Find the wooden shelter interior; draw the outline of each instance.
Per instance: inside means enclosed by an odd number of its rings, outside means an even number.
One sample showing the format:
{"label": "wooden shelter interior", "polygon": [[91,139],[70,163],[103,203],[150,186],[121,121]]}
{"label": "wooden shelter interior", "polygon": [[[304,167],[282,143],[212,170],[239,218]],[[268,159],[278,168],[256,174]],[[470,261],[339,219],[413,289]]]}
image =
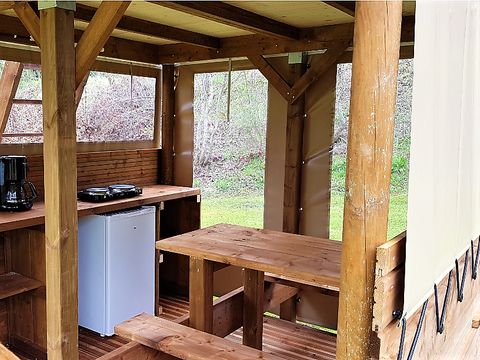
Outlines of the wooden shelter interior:
{"label": "wooden shelter interior", "polygon": [[[262,338],[256,352],[242,344],[243,306],[253,295],[242,288],[242,268],[218,264],[213,267],[215,300],[213,304],[213,333],[223,340],[187,327],[189,320],[189,265],[187,257],[157,250],[157,260],[163,259],[156,270],[156,317],[136,319],[150,326],[146,332],[127,325],[117,331],[121,334],[106,338],[77,326],[77,256],[76,235],[77,217],[147,204],[157,205],[157,240],[200,229],[200,190],[192,188],[193,114],[193,81],[194,73],[224,71],[230,59],[233,70],[258,68],[269,83],[265,197],[265,229],[328,238],[330,160],[327,155],[321,164],[302,168],[303,155],[311,147],[332,145],[337,63],[353,62],[358,83],[369,84],[369,79],[394,74],[399,58],[413,58],[415,2],[286,1],[170,2],[140,1],[42,1],[38,2],[4,1],[0,3],[0,58],[13,66],[6,66],[0,82],[0,130],[3,135],[22,69],[41,64],[43,83],[44,144],[0,144],[0,153],[28,155],[29,179],[36,183],[42,196],[31,211],[20,213],[0,213],[0,324],[0,357],[11,359],[91,359],[245,359],[249,358],[328,359],[397,358],[401,330],[393,313],[402,307],[405,233],[390,240],[381,224],[389,214],[384,206],[362,216],[380,221],[357,221],[347,207],[343,244],[338,242],[330,260],[338,269],[342,258],[355,276],[336,270],[336,285],[327,289],[294,282],[278,274],[265,274],[262,309],[277,312],[280,318],[264,317]],[[154,138],[150,141],[79,143],[75,142],[75,108],[90,70],[152,77],[156,79],[155,121]],[[468,360],[477,350],[473,340],[477,336],[462,319],[448,316],[452,332],[438,337],[430,310],[423,332],[423,345],[416,350],[419,359],[444,350]],[[104,183],[107,177],[118,182],[136,183],[146,189],[141,201],[76,207],[76,190]],[[363,162],[359,149],[369,141],[358,124],[356,138],[350,134],[352,158],[347,169],[347,177],[360,176],[373,170],[372,163]],[[383,96],[376,110],[381,121],[392,120],[397,86],[393,80],[379,90]],[[367,108],[375,96],[353,85],[351,122],[361,117],[362,106],[353,107],[357,95]],[[391,125],[380,123],[379,130],[391,162]],[[411,343],[420,312],[409,320],[405,343]],[[473,311],[476,288],[473,284],[461,311]],[[379,183],[367,176],[365,185],[376,191],[389,187],[389,180]],[[338,330],[338,335],[302,325],[297,320]],[[327,194],[318,205],[307,201],[319,194]],[[367,244],[359,243],[357,234],[364,234]],[[288,55],[300,54],[294,62]],[[165,319],[180,324],[169,326]]]}

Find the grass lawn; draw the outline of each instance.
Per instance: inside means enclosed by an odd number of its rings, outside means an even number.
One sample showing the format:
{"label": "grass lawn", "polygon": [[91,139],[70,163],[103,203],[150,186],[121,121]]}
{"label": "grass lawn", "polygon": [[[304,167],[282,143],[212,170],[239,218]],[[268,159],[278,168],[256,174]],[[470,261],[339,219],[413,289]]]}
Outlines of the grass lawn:
{"label": "grass lawn", "polygon": [[[220,197],[210,197],[202,199],[201,220],[201,226],[205,227],[219,223],[227,223],[259,228],[263,228],[263,195],[250,195],[246,196]],[[407,197],[406,193],[399,195],[392,195],[390,201],[390,209],[388,237],[391,238],[406,229]],[[341,240],[343,216],[343,194],[339,193],[333,193],[331,203],[330,230],[330,239]]]}

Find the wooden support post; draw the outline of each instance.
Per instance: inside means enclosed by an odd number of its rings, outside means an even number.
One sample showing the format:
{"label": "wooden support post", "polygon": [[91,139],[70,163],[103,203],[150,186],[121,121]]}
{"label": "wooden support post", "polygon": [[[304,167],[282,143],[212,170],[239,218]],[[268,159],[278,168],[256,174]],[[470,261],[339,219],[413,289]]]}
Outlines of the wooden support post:
{"label": "wooden support post", "polygon": [[337,360],[369,358],[373,302],[376,248],[387,241],[387,226],[389,203],[393,134],[397,84],[397,75],[399,55],[402,5],[402,1],[378,1],[374,2],[356,2],[356,9],[350,113],[344,217],[342,261],[340,291],[337,348]]}
{"label": "wooden support post", "polygon": [[264,301],[264,272],[245,268],[244,273],[244,299],[243,332],[243,344],[260,350],[262,349],[263,325]]}
{"label": "wooden support post", "polygon": [[78,280],[77,211],[76,191],[77,187],[75,103],[75,60],[74,37],[74,15],[72,11],[55,7],[40,10],[42,49],[41,54],[44,137],[45,201],[46,270],[47,330],[47,350],[49,359],[78,359],[78,319],[77,284]]}
{"label": "wooden support post", "polygon": [[175,112],[175,102],[174,79],[174,65],[162,65],[162,72],[162,133],[161,178],[160,180],[162,184],[174,184],[174,134]]}
{"label": "wooden support post", "polygon": [[6,127],[15,96],[21,77],[23,66],[21,63],[8,61],[5,64],[0,81],[0,141],[2,137]]}
{"label": "wooden support post", "polygon": [[210,333],[213,333],[213,263],[209,261],[198,258],[190,257],[190,283],[189,287],[190,315],[189,325],[195,329]]}
{"label": "wooden support post", "polygon": [[[287,110],[286,144],[285,165],[284,195],[283,218],[283,231],[291,233],[299,233],[300,203],[300,195],[303,145],[303,136],[305,109],[305,96],[300,96],[295,103],[288,105]],[[299,64],[290,65],[290,71],[295,83],[302,76],[305,70],[305,64],[301,63]]]}

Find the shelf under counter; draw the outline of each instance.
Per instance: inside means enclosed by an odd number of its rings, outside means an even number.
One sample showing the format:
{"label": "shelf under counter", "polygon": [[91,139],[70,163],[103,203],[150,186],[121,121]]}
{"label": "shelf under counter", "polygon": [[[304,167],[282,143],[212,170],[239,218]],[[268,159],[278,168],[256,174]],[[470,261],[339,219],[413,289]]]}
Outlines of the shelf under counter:
{"label": "shelf under counter", "polygon": [[[143,193],[136,197],[122,199],[98,203],[93,203],[77,201],[78,217],[84,216],[122,210],[139,206],[157,204],[166,201],[201,195],[198,188],[185,187],[166,185],[153,185],[143,187]],[[35,202],[31,210],[20,212],[0,212],[0,232],[1,232],[45,224],[45,206],[43,202]]]}

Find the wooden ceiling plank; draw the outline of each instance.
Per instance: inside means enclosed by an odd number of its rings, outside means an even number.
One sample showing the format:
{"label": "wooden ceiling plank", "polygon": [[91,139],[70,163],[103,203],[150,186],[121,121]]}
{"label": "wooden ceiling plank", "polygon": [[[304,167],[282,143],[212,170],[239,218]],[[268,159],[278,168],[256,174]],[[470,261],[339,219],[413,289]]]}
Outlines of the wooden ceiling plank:
{"label": "wooden ceiling plank", "polygon": [[0,141],[5,130],[8,120],[13,103],[14,98],[18,87],[23,69],[23,65],[18,62],[6,61],[0,80]]}
{"label": "wooden ceiling plank", "polygon": [[41,47],[40,30],[40,19],[31,6],[27,2],[21,1],[22,2],[17,2],[13,5],[13,9],[18,17],[35,41],[39,47]]}
{"label": "wooden ceiling plank", "polygon": [[253,65],[262,73],[269,82],[285,99],[285,100],[290,101],[290,95],[291,89],[288,83],[284,79],[268,62],[263,56],[259,55],[252,55],[247,57]]}
{"label": "wooden ceiling plank", "polygon": [[96,58],[106,43],[108,39],[125,12],[131,1],[112,2],[108,1],[103,1],[100,5],[77,45],[76,50],[76,70],[75,79],[76,89],[80,84],[92,66],[95,62]]}
{"label": "wooden ceiling plank", "polygon": [[355,15],[355,1],[325,1],[323,2],[343,12],[348,15],[352,16],[353,18]]}
{"label": "wooden ceiling plank", "polygon": [[337,61],[347,48],[348,44],[344,44],[337,47],[328,49],[325,54],[320,55],[319,62],[314,62],[302,76],[301,78],[297,80],[291,90],[290,98],[290,102],[293,104],[296,100],[302,96],[306,90],[322,76],[324,72],[330,68]]}
{"label": "wooden ceiling plank", "polygon": [[[165,25],[127,16],[123,16],[118,23],[116,27],[117,29],[144,35],[181,42],[208,48],[220,48],[220,39],[207,35]],[[83,21],[90,22],[95,13],[95,8],[80,4],[77,4],[77,8],[75,14],[75,18]]]}
{"label": "wooden ceiling plank", "polygon": [[179,11],[238,28],[256,33],[265,34],[275,37],[290,39],[298,39],[300,30],[292,26],[228,4],[216,1],[162,1],[153,3]]}

